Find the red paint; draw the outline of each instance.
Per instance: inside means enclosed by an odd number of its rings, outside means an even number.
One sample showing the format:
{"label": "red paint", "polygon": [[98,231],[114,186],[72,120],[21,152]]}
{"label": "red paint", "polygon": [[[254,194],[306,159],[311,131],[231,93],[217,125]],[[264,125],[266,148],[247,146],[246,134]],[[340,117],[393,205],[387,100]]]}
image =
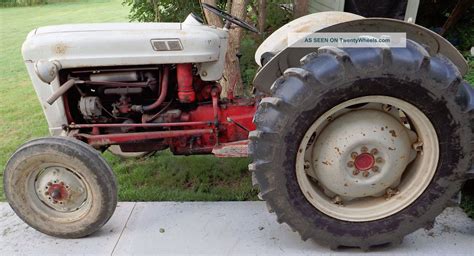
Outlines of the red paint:
{"label": "red paint", "polygon": [[68,192],[66,188],[63,183],[56,183],[51,185],[50,185],[47,192],[48,192],[48,195],[55,201],[61,201],[68,198]]}
{"label": "red paint", "polygon": [[74,136],[81,138],[85,138],[88,143],[93,146],[102,146],[116,144],[127,143],[146,140],[167,138],[180,137],[185,137],[189,136],[198,135],[212,134],[214,130],[210,129],[195,129],[191,130],[187,130],[165,131],[145,132],[133,133],[126,133],[104,134],[94,135],[79,133]]}
{"label": "red paint", "polygon": [[153,103],[151,105],[143,106],[143,111],[147,111],[152,110],[156,108],[161,105],[164,101],[167,95],[169,80],[169,67],[167,66],[165,66],[163,70],[163,75],[161,83],[161,91],[159,96],[157,100]]}
{"label": "red paint", "polygon": [[[209,154],[213,152],[220,157],[247,156],[247,142],[249,131],[255,130],[255,125],[252,121],[256,110],[256,99],[252,98],[248,99],[244,98],[220,99],[221,89],[220,85],[214,82],[202,81],[198,75],[193,76],[193,64],[176,64],[177,85],[171,85],[167,84],[175,80],[168,80],[169,76],[174,76],[174,70],[169,66],[162,67],[163,72],[160,92],[155,102],[147,106],[134,105],[129,107],[131,100],[122,95],[123,108],[119,108],[121,112],[134,112],[133,110],[153,110],[147,113],[141,113],[141,123],[126,122],[122,123],[99,123],[77,124],[71,123],[66,127],[70,134],[98,149],[113,145],[122,145],[127,152],[139,152],[147,149],[160,150],[169,147],[174,154]],[[163,108],[165,98],[169,100],[166,109]],[[172,90],[168,90],[168,86],[177,86]],[[135,111],[136,116],[142,111]],[[170,96],[168,92],[177,93]]]}
{"label": "red paint", "polygon": [[373,156],[371,154],[367,153],[363,153],[359,155],[358,155],[354,161],[354,163],[355,167],[359,170],[364,171],[371,169],[374,165],[375,164],[375,160]]}
{"label": "red paint", "polygon": [[196,94],[193,87],[193,82],[192,65],[191,63],[187,63],[185,64],[178,64],[176,65],[178,93],[178,98],[180,102],[185,103],[190,103],[195,101],[196,99]]}
{"label": "red paint", "polygon": [[75,129],[96,128],[116,128],[133,127],[138,128],[136,127],[146,128],[169,127],[179,127],[190,126],[205,125],[209,125],[214,121],[197,121],[195,122],[186,122],[164,123],[125,123],[115,124],[117,123],[109,124],[72,124],[67,127],[70,129]]}

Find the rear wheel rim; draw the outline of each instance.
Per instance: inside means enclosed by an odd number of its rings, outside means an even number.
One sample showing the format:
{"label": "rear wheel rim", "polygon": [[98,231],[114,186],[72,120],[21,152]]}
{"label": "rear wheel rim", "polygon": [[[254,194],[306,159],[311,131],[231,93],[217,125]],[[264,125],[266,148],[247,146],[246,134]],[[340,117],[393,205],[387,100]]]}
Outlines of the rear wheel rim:
{"label": "rear wheel rim", "polygon": [[359,222],[376,220],[390,216],[404,209],[416,200],[428,186],[435,174],[439,156],[439,146],[435,129],[427,117],[415,106],[403,100],[386,96],[365,96],[341,103],[320,116],[308,129],[300,144],[296,160],[296,173],[299,186],[306,199],[318,210],[331,217],[346,221]]}

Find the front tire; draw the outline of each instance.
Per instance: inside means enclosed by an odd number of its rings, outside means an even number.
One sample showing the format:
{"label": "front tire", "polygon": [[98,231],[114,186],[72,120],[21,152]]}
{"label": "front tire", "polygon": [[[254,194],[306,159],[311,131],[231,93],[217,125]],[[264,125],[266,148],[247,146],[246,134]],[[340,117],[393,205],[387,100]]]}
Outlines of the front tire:
{"label": "front tire", "polygon": [[98,152],[85,143],[74,139],[63,137],[48,137],[33,140],[23,145],[12,155],[7,164],[4,174],[4,185],[6,198],[10,205],[19,217],[29,225],[42,233],[61,238],[77,238],[89,235],[101,228],[110,218],[115,210],[117,202],[117,189],[116,180],[111,169]]}
{"label": "front tire", "polygon": [[[270,209],[276,213],[279,223],[284,222],[300,233],[303,240],[312,239],[335,248],[342,246],[359,247],[366,250],[373,246],[401,242],[403,237],[419,228],[430,225],[459,190],[465,179],[465,173],[472,165],[473,137],[474,93],[471,87],[459,77],[459,72],[449,60],[442,56],[429,56],[425,49],[413,41],[407,41],[407,47],[390,49],[372,48],[341,49],[330,47],[320,48],[317,52],[303,58],[301,68],[289,68],[272,86],[272,96],[261,101],[254,120],[258,129],[250,134],[250,150],[253,161],[248,167],[254,173],[263,197]],[[391,158],[394,141],[400,131],[405,134],[404,142],[398,145],[405,150],[396,159]],[[418,139],[432,141],[426,146],[425,161],[419,161],[422,153]],[[382,137],[368,135],[386,129],[386,122],[392,122],[398,129],[387,129]],[[372,151],[375,145],[380,145],[386,152]],[[366,183],[366,189],[358,183],[363,183],[370,179],[382,181]],[[378,167],[377,152],[389,158],[382,158]],[[365,119],[367,121],[350,128],[352,123]],[[404,197],[409,197],[404,203],[396,204]],[[343,141],[337,142],[341,134],[345,136]],[[364,155],[363,159],[356,160],[357,155]],[[418,176],[422,178],[412,180],[408,177]],[[393,123],[394,118],[399,121],[399,125]],[[339,125],[329,125],[339,120]],[[367,123],[374,124],[369,130]],[[383,162],[390,167],[384,169]],[[377,202],[385,207],[377,207]],[[330,154],[330,161],[325,161]],[[359,201],[359,208],[354,207]]]}

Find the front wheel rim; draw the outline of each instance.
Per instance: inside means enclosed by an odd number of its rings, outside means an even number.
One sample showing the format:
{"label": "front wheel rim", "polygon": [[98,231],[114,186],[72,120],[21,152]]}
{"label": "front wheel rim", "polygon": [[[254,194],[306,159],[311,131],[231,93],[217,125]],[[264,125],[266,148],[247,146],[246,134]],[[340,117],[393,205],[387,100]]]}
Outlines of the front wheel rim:
{"label": "front wheel rim", "polygon": [[36,166],[29,176],[26,185],[25,183],[29,202],[35,211],[52,220],[60,222],[73,222],[79,220],[91,210],[92,204],[92,195],[89,182],[78,172],[74,168],[58,163],[49,163],[45,162]]}
{"label": "front wheel rim", "polygon": [[[299,186],[306,199],[317,209],[329,216],[337,219],[354,222],[372,221],[390,216],[404,209],[416,200],[429,185],[436,171],[439,157],[439,147],[436,132],[430,121],[417,107],[403,100],[386,96],[366,96],[344,102],[332,108],[317,119],[309,128],[301,141],[296,159],[296,173]],[[374,136],[377,132],[384,135]],[[376,131],[375,127],[381,130]]]}

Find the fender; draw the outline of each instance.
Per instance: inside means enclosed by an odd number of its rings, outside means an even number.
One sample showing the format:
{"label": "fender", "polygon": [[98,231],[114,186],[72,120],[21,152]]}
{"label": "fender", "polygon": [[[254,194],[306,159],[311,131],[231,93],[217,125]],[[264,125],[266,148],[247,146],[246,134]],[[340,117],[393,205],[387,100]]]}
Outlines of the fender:
{"label": "fender", "polygon": [[[467,62],[458,50],[445,39],[439,35],[428,29],[418,25],[394,19],[378,18],[364,18],[345,22],[337,24],[314,31],[317,32],[405,32],[408,39],[415,41],[424,46],[430,55],[442,54],[457,66],[462,76],[466,74],[469,68]],[[274,81],[283,74],[287,68],[300,66],[300,59],[309,53],[317,50],[317,48],[296,48],[288,47],[283,49],[279,52],[260,69],[256,75],[253,82],[254,86],[261,92],[270,94],[270,89]]]}

